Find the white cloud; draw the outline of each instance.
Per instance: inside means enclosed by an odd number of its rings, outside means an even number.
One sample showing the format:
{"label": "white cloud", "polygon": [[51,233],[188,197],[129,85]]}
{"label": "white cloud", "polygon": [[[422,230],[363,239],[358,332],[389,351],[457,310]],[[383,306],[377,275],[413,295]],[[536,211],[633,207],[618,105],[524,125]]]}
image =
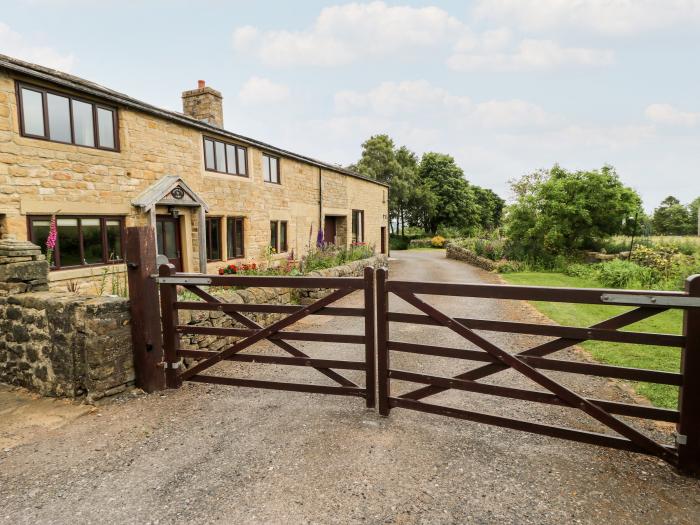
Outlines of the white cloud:
{"label": "white cloud", "polygon": [[243,105],[250,105],[273,104],[282,102],[288,99],[290,95],[290,91],[287,85],[275,83],[269,79],[253,76],[244,83],[239,93],[239,97]]}
{"label": "white cloud", "polygon": [[614,63],[614,53],[610,50],[599,49],[562,47],[556,42],[549,40],[542,40],[526,39],[520,42],[516,49],[509,51],[504,51],[499,48],[508,41],[502,38],[496,46],[493,42],[488,42],[484,45],[477,45],[469,52],[457,52],[448,58],[447,63],[450,68],[457,71],[470,71],[479,70],[502,71],[545,70],[571,65],[592,66],[608,66]]}
{"label": "white cloud", "polygon": [[583,28],[607,34],[623,34],[638,33],[683,24],[700,22],[700,0],[480,0],[474,11],[476,18],[516,25],[526,30],[535,31],[546,29],[571,28]]}
{"label": "white cloud", "polygon": [[507,128],[538,127],[549,125],[556,122],[556,118],[537,105],[519,99],[505,100],[493,100],[474,104],[467,96],[450,94],[446,89],[434,86],[424,79],[415,81],[385,82],[366,92],[350,91],[340,91],[335,96],[335,110],[343,114],[366,113],[381,117],[389,117],[402,121],[417,121],[427,125],[467,127]]}
{"label": "white cloud", "polygon": [[34,44],[30,42],[22,35],[13,30],[6,24],[0,22],[0,51],[4,54],[27,61],[66,72],[70,71],[74,65],[75,59],[74,54],[62,54],[51,47]]}
{"label": "white cloud", "polygon": [[672,126],[681,126],[692,127],[700,124],[700,112],[685,112],[680,110],[669,104],[664,104],[656,103],[648,106],[645,110],[645,116],[652,122],[656,124]]}
{"label": "white cloud", "polygon": [[452,40],[465,29],[463,23],[437,7],[414,8],[407,6],[390,6],[378,1],[364,4],[353,3],[323,8],[311,28],[304,31],[262,31],[249,26],[237,28],[233,36],[234,48],[238,51],[249,51],[254,49],[259,58],[268,66],[340,66],[363,59],[387,56],[398,53],[404,54],[414,49],[434,46]]}

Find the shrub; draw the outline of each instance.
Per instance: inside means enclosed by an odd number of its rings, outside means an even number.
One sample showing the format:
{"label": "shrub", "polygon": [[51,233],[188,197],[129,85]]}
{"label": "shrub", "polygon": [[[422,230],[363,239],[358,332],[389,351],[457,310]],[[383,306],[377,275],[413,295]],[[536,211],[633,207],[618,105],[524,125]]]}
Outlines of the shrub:
{"label": "shrub", "polygon": [[515,261],[503,259],[497,263],[496,271],[499,273],[513,273],[525,271],[525,264],[518,261]]}
{"label": "shrub", "polygon": [[445,245],[446,239],[439,235],[435,235],[430,241],[431,246],[435,248],[443,248]]}
{"label": "shrub", "polygon": [[608,262],[602,263],[598,266],[598,279],[603,286],[615,288],[629,288],[633,285],[644,287],[649,287],[654,285],[659,280],[652,269],[641,266],[633,262],[616,259]]}
{"label": "shrub", "polygon": [[410,240],[408,237],[404,236],[394,235],[390,235],[389,244],[391,250],[404,250],[408,249]]}
{"label": "shrub", "polygon": [[591,264],[572,263],[565,267],[564,273],[569,276],[581,278],[591,278],[595,276],[596,270]]}

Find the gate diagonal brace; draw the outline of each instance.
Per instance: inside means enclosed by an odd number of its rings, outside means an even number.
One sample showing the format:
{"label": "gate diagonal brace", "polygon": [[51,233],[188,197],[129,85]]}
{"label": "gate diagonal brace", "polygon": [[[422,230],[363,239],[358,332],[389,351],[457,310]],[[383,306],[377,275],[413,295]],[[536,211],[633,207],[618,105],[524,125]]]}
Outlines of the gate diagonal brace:
{"label": "gate diagonal brace", "polygon": [[[360,388],[357,384],[351,381],[340,374],[328,368],[317,368],[313,368],[342,386],[355,387]],[[284,340],[267,339],[270,342],[291,355],[298,357],[308,358],[311,357]],[[232,312],[224,312],[225,314],[249,328],[260,330],[263,326],[242,314],[233,310]],[[206,301],[225,304],[225,302],[196,286],[186,286],[184,287]]]}
{"label": "gate diagonal brace", "polygon": [[444,326],[450,329],[484,350],[507,366],[519,372],[557,396],[572,407],[580,409],[604,425],[617,432],[648,452],[675,464],[675,455],[659,444],[591,402],[537,370],[515,356],[503,350],[467,327],[453,319],[417,297],[413,293],[401,291],[394,291],[394,293]]}
{"label": "gate diagonal brace", "polygon": [[295,323],[301,319],[355,291],[349,288],[347,289],[338,289],[327,296],[296,312],[279,321],[272,324],[267,327],[262,327],[254,334],[242,340],[223,350],[214,356],[199,362],[191,368],[183,372],[180,376],[181,380],[186,380],[191,377],[224,360],[229,356],[239,352],[257,342],[267,338],[272,335],[278,332],[282,329]]}
{"label": "gate diagonal brace", "polygon": [[[618,329],[666,311],[668,309],[637,308],[593,325],[589,328]],[[516,357],[532,356],[543,357],[568,348],[586,341],[583,339],[558,338],[515,354]],[[500,363],[490,363],[453,377],[453,379],[466,380],[480,380],[510,368]],[[445,388],[436,386],[425,386],[404,394],[398,397],[416,401],[445,391]]]}

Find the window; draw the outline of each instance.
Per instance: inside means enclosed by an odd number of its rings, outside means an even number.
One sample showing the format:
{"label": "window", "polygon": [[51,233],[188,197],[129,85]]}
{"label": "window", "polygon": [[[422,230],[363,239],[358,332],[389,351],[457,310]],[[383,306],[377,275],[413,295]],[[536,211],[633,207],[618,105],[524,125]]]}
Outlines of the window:
{"label": "window", "polygon": [[[108,264],[123,261],[124,256],[123,247],[124,226],[123,217],[88,217],[58,216],[56,221],[57,233],[57,240],[52,259],[52,269],[60,269],[84,266]],[[44,254],[46,253],[46,241],[49,235],[50,227],[50,217],[40,217],[32,216],[28,218],[29,236],[30,240],[41,247]]]}
{"label": "window", "polygon": [[351,241],[354,243],[360,243],[364,242],[364,210],[352,210],[352,237]]}
{"label": "window", "polygon": [[117,119],[117,109],[44,89],[18,84],[21,133],[25,136],[59,142],[108,150],[118,150]]}
{"label": "window", "polygon": [[227,220],[227,259],[241,258],[244,257],[244,217],[229,217]]}
{"label": "window", "polygon": [[204,137],[204,146],[205,170],[241,176],[247,176],[247,161],[246,148],[232,144]]}
{"label": "window", "polygon": [[263,153],[263,167],[264,181],[273,183],[280,184],[279,165],[279,158]]}
{"label": "window", "polygon": [[270,226],[271,236],[270,247],[278,253],[282,253],[288,251],[287,234],[287,221],[271,221]]}
{"label": "window", "polygon": [[217,261],[221,260],[221,217],[212,217],[206,219],[206,236],[207,246],[206,244],[207,258],[210,261]]}

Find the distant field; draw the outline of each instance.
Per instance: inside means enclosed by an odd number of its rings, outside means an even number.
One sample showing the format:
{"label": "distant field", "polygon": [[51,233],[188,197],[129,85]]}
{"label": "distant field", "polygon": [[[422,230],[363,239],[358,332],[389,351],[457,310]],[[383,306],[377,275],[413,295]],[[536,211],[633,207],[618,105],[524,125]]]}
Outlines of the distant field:
{"label": "distant field", "polygon": [[[590,353],[597,361],[612,365],[678,372],[680,364],[680,348],[624,344],[601,341],[587,341],[580,346]],[[533,302],[534,306],[549,318],[562,325],[585,327],[591,325],[630,309],[626,307],[615,306],[559,303]],[[572,287],[601,287],[596,281],[572,277],[559,273],[537,272],[524,272],[501,275],[510,284],[526,285]],[[672,334],[680,334],[682,329],[682,314],[679,310],[668,311],[624,328],[628,331],[650,332]],[[647,383],[634,383],[635,391],[648,398],[654,405],[667,408],[677,408],[678,388],[673,386]]]}
{"label": "distant field", "polygon": [[[634,239],[635,245],[636,243],[660,247],[667,246],[675,246],[687,249],[681,251],[693,251],[697,254],[700,254],[700,236],[641,236]],[[614,236],[604,245],[609,252],[614,252],[628,250],[632,239],[627,236]]]}

